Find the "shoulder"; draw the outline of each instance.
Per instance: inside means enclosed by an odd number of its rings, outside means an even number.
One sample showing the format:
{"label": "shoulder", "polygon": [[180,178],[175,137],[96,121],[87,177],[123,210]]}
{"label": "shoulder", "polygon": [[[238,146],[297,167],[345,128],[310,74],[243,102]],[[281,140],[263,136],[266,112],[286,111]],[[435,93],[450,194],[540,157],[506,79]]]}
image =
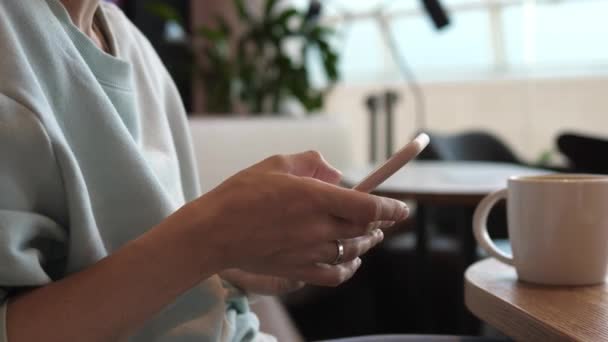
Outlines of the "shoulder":
{"label": "shoulder", "polygon": [[20,178],[19,174],[27,173],[35,179],[40,179],[40,173],[37,177],[35,172],[47,172],[56,166],[51,140],[46,129],[36,114],[34,110],[19,100],[0,92],[0,161],[0,175],[5,176],[13,172],[18,172],[14,176]]}
{"label": "shoulder", "polygon": [[[22,101],[8,94],[0,92],[0,141],[7,139],[11,139],[15,141],[22,141],[24,145],[28,145],[31,141],[32,135],[37,135],[46,137],[45,129],[37,115],[35,110]],[[17,134],[14,132],[20,132]],[[6,145],[0,143],[0,145]]]}

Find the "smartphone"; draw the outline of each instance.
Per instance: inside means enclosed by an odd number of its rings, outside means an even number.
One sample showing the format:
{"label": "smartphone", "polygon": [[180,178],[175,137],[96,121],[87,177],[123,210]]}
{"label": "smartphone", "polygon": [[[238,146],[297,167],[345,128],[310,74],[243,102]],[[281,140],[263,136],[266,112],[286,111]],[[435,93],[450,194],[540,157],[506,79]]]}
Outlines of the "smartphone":
{"label": "smartphone", "polygon": [[419,154],[424,150],[431,140],[428,135],[424,133],[421,133],[414,139],[393,155],[384,163],[378,167],[367,176],[358,184],[353,187],[354,190],[368,193],[372,191]]}

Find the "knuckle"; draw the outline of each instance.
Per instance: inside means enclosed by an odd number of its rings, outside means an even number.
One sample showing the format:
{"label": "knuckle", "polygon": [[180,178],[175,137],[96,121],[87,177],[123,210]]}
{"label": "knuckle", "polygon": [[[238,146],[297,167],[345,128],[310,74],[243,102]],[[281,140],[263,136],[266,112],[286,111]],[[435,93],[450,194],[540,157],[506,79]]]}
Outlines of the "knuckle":
{"label": "knuckle", "polygon": [[373,234],[369,234],[362,249],[362,253],[360,254],[364,254],[375,246],[378,240],[377,239],[377,235]]}
{"label": "knuckle", "polygon": [[381,216],[382,208],[382,203],[378,198],[374,197],[372,197],[365,209],[364,216],[365,214],[365,221],[369,223],[369,222],[373,222],[379,220],[377,219]]}
{"label": "knuckle", "polygon": [[367,250],[367,246],[369,243],[367,239],[366,242],[358,242],[353,245],[352,250],[352,254],[350,259],[354,259],[359,256],[363,254]]}
{"label": "knuckle", "polygon": [[374,221],[377,221],[381,219],[384,207],[386,205],[385,200],[384,198],[379,197],[378,196],[374,202],[375,204],[375,208]]}
{"label": "knuckle", "polygon": [[282,170],[288,170],[289,168],[289,159],[287,155],[281,154],[277,154],[267,158],[267,161],[275,168]]}
{"label": "knuckle", "polygon": [[319,151],[315,150],[310,150],[306,152],[306,155],[312,160],[319,161],[323,160],[323,156],[322,155]]}
{"label": "knuckle", "polygon": [[341,284],[345,282],[345,281],[349,279],[349,273],[346,267],[342,266],[338,266],[337,265],[334,279],[334,283],[336,286]]}

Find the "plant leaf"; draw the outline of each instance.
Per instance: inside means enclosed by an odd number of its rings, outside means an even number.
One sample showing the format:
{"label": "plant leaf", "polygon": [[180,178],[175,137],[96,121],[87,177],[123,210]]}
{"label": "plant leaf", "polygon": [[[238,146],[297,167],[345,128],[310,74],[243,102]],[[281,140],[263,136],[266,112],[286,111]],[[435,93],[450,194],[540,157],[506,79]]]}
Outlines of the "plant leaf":
{"label": "plant leaf", "polygon": [[183,26],[184,22],[183,18],[175,8],[165,3],[158,1],[154,1],[156,2],[149,3],[145,5],[145,9],[154,15],[166,21],[175,21],[179,23],[179,24]]}
{"label": "plant leaf", "polygon": [[221,40],[225,40],[226,36],[221,31],[212,29],[207,27],[200,27],[197,31],[198,35],[212,42],[216,42]]}
{"label": "plant leaf", "polygon": [[289,30],[288,24],[290,19],[295,16],[299,14],[299,12],[295,9],[291,8],[284,11],[279,15],[275,21],[276,24],[281,26],[284,27],[285,31]]}
{"label": "plant leaf", "polygon": [[237,10],[240,19],[250,23],[252,22],[252,19],[250,14],[245,4],[244,0],[234,0],[234,4]]}
{"label": "plant leaf", "polygon": [[227,37],[231,35],[232,31],[232,30],[228,22],[224,17],[220,16],[216,16],[215,20],[216,20],[218,26],[218,30],[219,30]]}
{"label": "plant leaf", "polygon": [[265,6],[264,11],[264,15],[267,20],[271,17],[273,11],[278,1],[279,0],[267,0]]}

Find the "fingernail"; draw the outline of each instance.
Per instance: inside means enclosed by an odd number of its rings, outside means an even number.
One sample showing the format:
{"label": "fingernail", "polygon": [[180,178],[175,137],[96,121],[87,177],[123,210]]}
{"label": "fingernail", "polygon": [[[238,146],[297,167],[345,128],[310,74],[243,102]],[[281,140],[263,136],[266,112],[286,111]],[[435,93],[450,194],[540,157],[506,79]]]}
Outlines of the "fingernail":
{"label": "fingernail", "polygon": [[356,258],[355,261],[356,266],[359,267],[362,263],[362,262],[361,258]]}
{"label": "fingernail", "polygon": [[409,215],[410,211],[409,207],[405,204],[406,203],[400,202],[402,206],[402,210],[403,209],[399,218],[400,222],[402,220],[405,220]]}
{"label": "fingernail", "polygon": [[379,225],[379,222],[376,221],[374,222],[369,223],[367,227],[368,231],[373,233],[374,231],[374,230],[378,229]]}
{"label": "fingernail", "polygon": [[384,234],[382,230],[381,229],[377,229],[375,233],[379,240],[378,242],[381,242],[384,238]]}

